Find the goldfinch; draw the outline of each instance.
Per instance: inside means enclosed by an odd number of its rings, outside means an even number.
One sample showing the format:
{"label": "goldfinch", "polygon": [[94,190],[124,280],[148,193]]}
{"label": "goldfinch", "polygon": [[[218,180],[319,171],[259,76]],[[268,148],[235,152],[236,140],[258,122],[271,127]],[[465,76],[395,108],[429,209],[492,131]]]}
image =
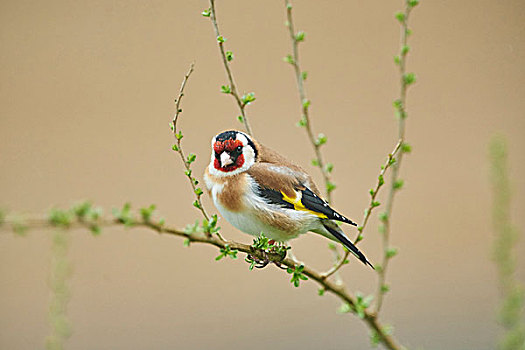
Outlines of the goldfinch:
{"label": "goldfinch", "polygon": [[314,232],[341,243],[360,260],[366,265],[373,266],[361,252],[345,235],[341,228],[337,225],[337,221],[357,226],[354,222],[334,210],[321,198],[317,187],[310,176],[300,167],[292,163],[276,152],[259,143],[247,134],[233,129],[216,135],[211,142],[212,149],[210,165],[205,170],[204,178],[208,191],[221,215],[236,228],[250,235],[259,236],[262,232],[270,239],[281,242],[285,242],[309,231]]}

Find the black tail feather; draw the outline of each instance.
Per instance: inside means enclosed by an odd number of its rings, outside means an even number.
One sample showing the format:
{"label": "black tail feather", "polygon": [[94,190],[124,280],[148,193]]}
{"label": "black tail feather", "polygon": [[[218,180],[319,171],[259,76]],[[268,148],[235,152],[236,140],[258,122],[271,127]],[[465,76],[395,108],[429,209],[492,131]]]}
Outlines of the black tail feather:
{"label": "black tail feather", "polygon": [[375,270],[374,266],[370,263],[362,252],[342,233],[329,226],[324,223],[323,222],[323,226],[339,241],[352,253],[361,261],[366,265],[368,265],[373,269]]}

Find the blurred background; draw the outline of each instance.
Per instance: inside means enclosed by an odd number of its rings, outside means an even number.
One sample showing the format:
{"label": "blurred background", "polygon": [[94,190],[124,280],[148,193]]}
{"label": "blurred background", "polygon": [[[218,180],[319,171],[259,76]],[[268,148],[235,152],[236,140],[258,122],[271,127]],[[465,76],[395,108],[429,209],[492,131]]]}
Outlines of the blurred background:
{"label": "blurred background", "polygon": [[[233,99],[220,93],[220,86],[227,83],[210,21],[199,13],[208,7],[207,1],[9,1],[0,1],[0,205],[16,212],[41,213],[88,198],[108,212],[129,200],[137,207],[155,203],[168,222],[181,228],[199,218],[178,156],[171,151],[173,137],[168,126],[182,77],[193,60],[197,68],[188,83],[180,123],[185,151],[199,154],[194,169],[200,175],[209,161],[210,139],[221,130],[240,127]],[[496,271],[490,259],[493,236],[490,220],[491,201],[487,144],[497,131],[508,136],[510,172],[513,186],[513,220],[523,230],[525,226],[525,158],[525,3],[521,1],[425,1],[412,13],[408,70],[416,73],[419,81],[409,90],[407,137],[414,150],[405,159],[401,173],[406,185],[395,201],[392,242],[401,252],[391,263],[388,278],[391,288],[385,302],[382,320],[395,326],[395,334],[403,344],[416,349],[494,349],[498,332],[495,314],[498,301]],[[107,229],[96,239],[84,230],[73,231],[69,257],[74,267],[68,316],[75,331],[66,344],[68,349],[267,349],[368,349],[368,329],[354,315],[336,315],[339,302],[331,295],[317,296],[317,285],[308,281],[298,289],[289,283],[289,276],[274,267],[250,272],[243,259],[214,261],[217,249],[196,244],[185,249],[182,240],[141,229]],[[301,47],[302,68],[310,73],[307,82],[314,130],[328,135],[324,158],[334,163],[335,209],[360,222],[380,167],[396,142],[397,126],[391,106],[399,91],[398,74],[392,60],[399,48],[399,26],[393,14],[402,8],[402,1],[375,2],[359,1],[295,1],[295,27],[308,33]],[[304,166],[321,185],[320,172],[309,164],[313,154],[304,131],[295,126],[301,115],[292,68],[281,60],[291,51],[282,1],[221,1],[216,1],[219,24],[235,57],[232,67],[240,92],[255,92],[257,99],[247,110],[256,138]],[[4,349],[41,349],[50,330],[48,320],[51,231],[31,231],[26,238],[3,233],[0,238],[0,347]],[[321,271],[330,267],[331,259],[325,238],[309,235],[291,242],[296,256]],[[376,275],[354,259],[341,272],[351,290],[369,294],[375,290]],[[375,264],[382,256],[375,215],[360,247]],[[220,219],[225,237],[251,244],[251,239]],[[519,260],[517,278],[525,280],[525,259]],[[206,195],[204,202],[210,212],[216,211]],[[515,250],[525,251],[523,238]]]}

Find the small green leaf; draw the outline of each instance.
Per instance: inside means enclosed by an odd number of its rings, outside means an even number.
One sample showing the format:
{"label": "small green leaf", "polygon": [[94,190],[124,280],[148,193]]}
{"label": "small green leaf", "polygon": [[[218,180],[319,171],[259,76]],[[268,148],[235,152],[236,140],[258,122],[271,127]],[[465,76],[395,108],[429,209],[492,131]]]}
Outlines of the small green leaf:
{"label": "small green leaf", "polygon": [[191,153],[187,156],[187,161],[189,164],[193,163],[196,159],[197,156],[195,154]]}
{"label": "small green leaf", "polygon": [[201,12],[201,15],[205,17],[210,17],[211,13],[211,12],[210,8],[207,9]]}
{"label": "small green leaf", "polygon": [[177,151],[179,151],[179,147],[175,144],[172,146],[172,150],[175,151],[179,152]]}
{"label": "small green leaf", "polygon": [[194,224],[188,224],[184,229],[184,233],[188,234],[188,235],[199,231],[199,222],[197,219]]}
{"label": "small green leaf", "polygon": [[401,179],[399,179],[395,181],[393,185],[394,190],[398,190],[402,188],[404,184],[404,181]]}
{"label": "small green leaf", "polygon": [[134,225],[134,221],[133,216],[131,212],[131,204],[128,202],[123,205],[122,209],[113,209],[113,214],[119,222],[123,223],[126,227],[129,227]]}
{"label": "small green leaf", "polygon": [[319,146],[323,145],[327,143],[327,137],[322,133],[320,133],[315,141],[315,144]]}
{"label": "small green leaf", "polygon": [[381,222],[383,222],[383,223],[388,221],[388,216],[387,212],[380,212],[378,216]]}
{"label": "small green leaf", "polygon": [[389,167],[390,166],[396,163],[397,160],[395,159],[397,158],[391,157],[388,162]]}
{"label": "small green leaf", "polygon": [[232,91],[231,92],[231,87],[228,85],[222,85],[221,88],[221,92],[226,94],[230,94]]}
{"label": "small green leaf", "polygon": [[307,71],[303,71],[301,74],[301,77],[304,82],[306,80],[308,76],[308,72]]}
{"label": "small green leaf", "polygon": [[301,119],[301,120],[298,121],[296,125],[299,127],[305,127],[307,124],[307,120],[305,116],[303,115]]}
{"label": "small green leaf", "polygon": [[184,172],[186,176],[190,177],[192,173],[192,170],[190,169],[185,170]]}
{"label": "small green leaf", "polygon": [[305,36],[305,32],[301,31],[299,31],[295,36],[295,41],[300,42],[304,41]]}
{"label": "small green leaf", "polygon": [[92,210],[92,206],[91,202],[87,201],[84,202],[76,204],[72,207],[72,210],[76,217],[81,220],[85,218],[91,211]]}
{"label": "small green leaf", "polygon": [[386,257],[388,258],[392,258],[397,255],[398,251],[396,248],[390,247],[392,248],[388,248],[386,252]]}
{"label": "small green leaf", "polygon": [[370,333],[370,342],[371,346],[375,348],[376,347],[378,346],[381,340],[381,338],[377,332],[377,331],[372,330]]}
{"label": "small green leaf", "polygon": [[189,238],[185,238],[183,242],[183,246],[185,247],[189,247],[191,242]]}
{"label": "small green leaf", "polygon": [[62,227],[69,227],[71,224],[73,219],[71,213],[67,211],[55,208],[50,211],[49,216],[49,221],[53,226]]}
{"label": "small green leaf", "polygon": [[232,51],[226,51],[225,55],[228,62],[231,62],[233,60],[234,56]]}
{"label": "small green leaf", "polygon": [[295,265],[293,269],[288,267],[287,272],[292,275],[292,277],[290,281],[295,287],[299,287],[300,285],[300,281],[303,280],[308,280],[308,277],[303,274],[302,272],[304,269],[304,265]]}
{"label": "small green leaf", "polygon": [[325,289],[323,288],[319,288],[318,290],[318,294],[319,296],[323,296],[325,292]]}
{"label": "small green leaf", "polygon": [[220,43],[224,43],[226,40],[227,39],[222,36],[218,36],[217,39],[218,42]]}
{"label": "small green leaf", "polygon": [[408,45],[404,45],[406,46],[403,46],[401,50],[401,54],[404,56],[405,55],[410,51],[410,47]]}
{"label": "small green leaf", "polygon": [[378,176],[378,186],[381,187],[384,183],[384,177],[382,174]]}
{"label": "small green leaf", "polygon": [[308,108],[310,106],[311,102],[310,100],[306,99],[305,98],[302,102],[303,109],[304,108]]}
{"label": "small green leaf", "polygon": [[406,17],[404,13],[403,12],[399,12],[395,14],[395,18],[401,23],[403,23],[404,22]]}
{"label": "small green leaf", "polygon": [[290,54],[289,54],[283,58],[284,63],[285,62],[293,65],[295,62],[293,56]]}
{"label": "small green leaf", "polygon": [[341,314],[348,313],[353,311],[352,307],[348,303],[344,303],[337,309],[337,313]]}
{"label": "small green leaf", "polygon": [[412,149],[411,145],[405,142],[404,142],[401,147],[401,151],[404,153],[409,153],[413,150]]}
{"label": "small green leaf", "polygon": [[318,159],[312,159],[311,162],[312,165],[316,167],[318,167],[320,165]]}
{"label": "small green leaf", "polygon": [[89,228],[92,233],[93,236],[97,236],[101,234],[101,227],[98,225],[94,224],[89,227],[91,228]]}
{"label": "small green leaf", "polygon": [[336,189],[336,185],[332,182],[328,181],[326,184],[326,189],[329,193],[335,190]]}
{"label": "small green leaf", "polygon": [[225,247],[220,249],[220,253],[215,259],[216,261],[220,260],[224,257],[229,257],[232,259],[236,259],[238,251],[234,249],[231,249],[229,245],[227,244],[224,246]]}
{"label": "small green leaf", "polygon": [[408,3],[409,7],[414,7],[418,5],[419,4],[419,0],[408,0]]}
{"label": "small green leaf", "polygon": [[240,123],[244,123],[244,117],[241,115],[240,114],[237,118]]}
{"label": "small green leaf", "polygon": [[388,284],[383,284],[381,287],[381,293],[385,294],[386,293],[390,291],[390,288]]}
{"label": "small green leaf", "polygon": [[407,73],[403,76],[403,80],[406,85],[410,85],[416,82],[416,77],[414,73]]}
{"label": "small green leaf", "polygon": [[400,57],[396,55],[395,57],[394,55],[394,63],[397,65],[399,65],[401,61]]}
{"label": "small green leaf", "polygon": [[242,104],[245,105],[249,104],[254,101],[256,100],[255,95],[253,92],[249,92],[251,93],[244,94],[241,99]]}
{"label": "small green leaf", "polygon": [[196,200],[192,203],[193,205],[193,206],[199,209],[201,209],[201,206],[198,200]]}
{"label": "small green leaf", "polygon": [[203,192],[201,188],[196,188],[194,191],[197,196],[199,196],[203,194]]}
{"label": "small green leaf", "polygon": [[150,221],[153,214],[156,208],[157,207],[153,204],[148,207],[146,207],[140,208],[140,213],[143,220],[143,221],[148,222]]}
{"label": "small green leaf", "polygon": [[393,107],[397,109],[401,109],[402,107],[402,101],[399,99],[397,99],[393,101]]}
{"label": "small green leaf", "polygon": [[327,163],[325,166],[325,170],[327,173],[331,173],[333,171],[334,165],[331,163]]}
{"label": "small green leaf", "polygon": [[376,201],[373,201],[371,204],[371,206],[372,208],[380,206],[380,202]]}

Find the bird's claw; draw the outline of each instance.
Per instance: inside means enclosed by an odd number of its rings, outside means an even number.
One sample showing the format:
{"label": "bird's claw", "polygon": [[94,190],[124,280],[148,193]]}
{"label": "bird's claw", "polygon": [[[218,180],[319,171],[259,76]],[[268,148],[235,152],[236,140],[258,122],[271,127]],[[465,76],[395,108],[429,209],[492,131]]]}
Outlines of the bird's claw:
{"label": "bird's claw", "polygon": [[269,252],[267,251],[262,250],[261,252],[263,256],[263,258],[261,259],[250,254],[247,255],[246,261],[254,263],[253,267],[260,269],[265,267],[269,264],[272,263],[274,264],[281,269],[286,269],[287,267],[282,265],[281,263],[286,257],[286,250],[284,250],[284,255],[283,253],[280,259],[281,260],[272,260],[268,255]]}

